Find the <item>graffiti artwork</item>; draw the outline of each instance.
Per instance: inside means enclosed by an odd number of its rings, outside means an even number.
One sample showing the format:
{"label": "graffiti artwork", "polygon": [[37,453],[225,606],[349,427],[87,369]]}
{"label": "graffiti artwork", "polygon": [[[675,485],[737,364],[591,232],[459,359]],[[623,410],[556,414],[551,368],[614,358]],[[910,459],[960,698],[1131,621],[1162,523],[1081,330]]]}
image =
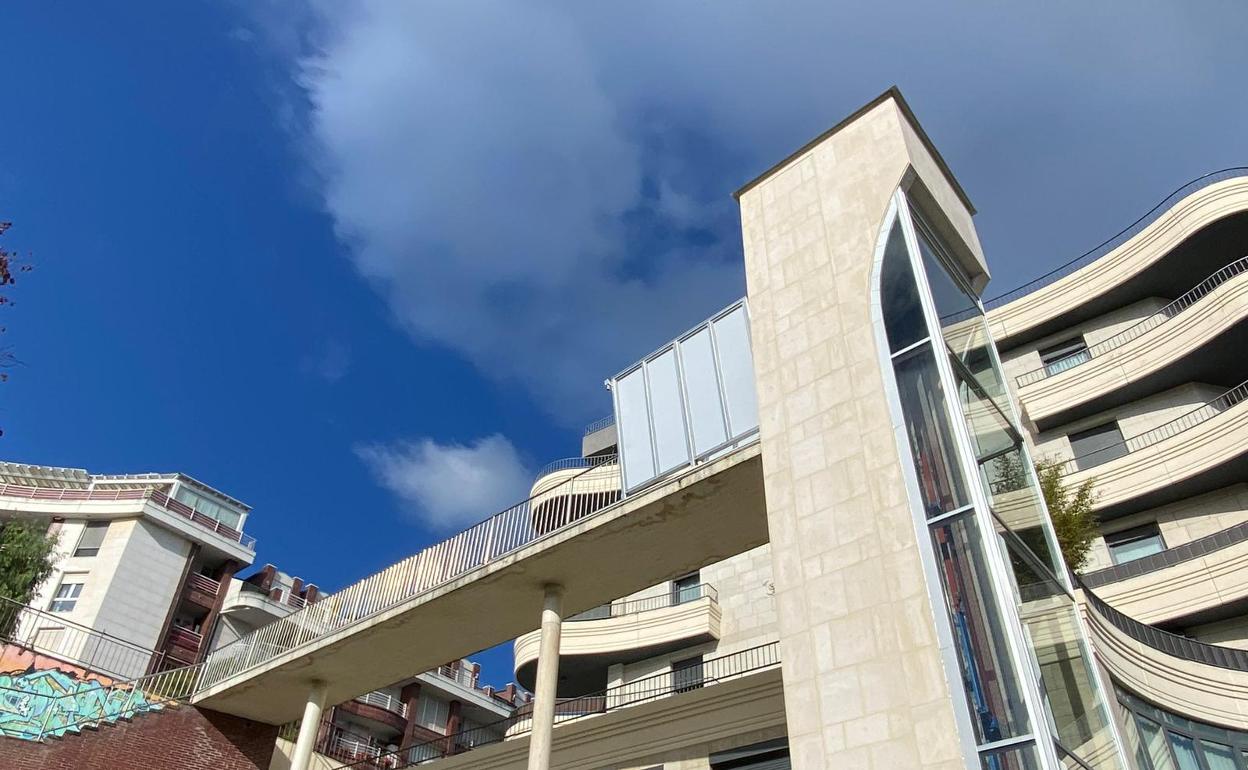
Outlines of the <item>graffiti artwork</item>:
{"label": "graffiti artwork", "polygon": [[112,682],[81,670],[62,666],[40,668],[32,661],[24,670],[0,672],[0,735],[31,740],[79,731],[84,725],[113,722],[122,717],[131,717],[136,713],[160,708],[160,704],[149,702],[143,693],[121,687],[114,688]]}

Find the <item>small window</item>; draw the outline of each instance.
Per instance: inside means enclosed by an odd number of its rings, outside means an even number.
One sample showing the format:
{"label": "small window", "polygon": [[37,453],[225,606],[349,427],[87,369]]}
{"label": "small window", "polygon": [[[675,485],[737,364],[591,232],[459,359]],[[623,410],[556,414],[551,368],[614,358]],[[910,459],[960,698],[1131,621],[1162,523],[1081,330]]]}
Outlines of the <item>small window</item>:
{"label": "small window", "polygon": [[1097,466],[1126,455],[1128,451],[1118,424],[1115,420],[1093,428],[1068,435],[1069,440],[1078,470],[1083,470]]}
{"label": "small window", "polygon": [[1079,336],[1039,350],[1039,354],[1047,375],[1051,376],[1088,361],[1091,357],[1087,344],[1083,337]]}
{"label": "small window", "polygon": [[700,572],[695,572],[672,581],[672,601],[674,605],[696,600],[701,594]]}
{"label": "small window", "polygon": [[56,592],[49,608],[51,612],[62,613],[73,612],[84,585],[82,576],[66,576],[62,581]]}
{"label": "small window", "polygon": [[1105,540],[1114,564],[1120,564],[1167,550],[1157,524],[1153,523],[1106,535]]}
{"label": "small window", "polygon": [[93,557],[97,555],[109,527],[109,521],[92,521],[87,524],[73,553],[73,557]]}
{"label": "small window", "polygon": [[672,667],[673,686],[675,692],[682,693],[701,688],[704,682],[703,671],[703,659],[701,655],[687,659],[673,662]]}

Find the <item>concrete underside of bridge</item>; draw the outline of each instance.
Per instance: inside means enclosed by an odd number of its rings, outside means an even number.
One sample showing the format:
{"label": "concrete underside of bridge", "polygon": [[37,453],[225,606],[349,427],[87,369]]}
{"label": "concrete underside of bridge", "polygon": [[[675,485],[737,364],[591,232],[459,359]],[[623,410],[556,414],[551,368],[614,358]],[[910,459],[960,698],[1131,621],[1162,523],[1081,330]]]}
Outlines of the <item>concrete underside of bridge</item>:
{"label": "concrete underside of bridge", "polygon": [[621,502],[455,580],[205,690],[193,700],[197,705],[271,724],[281,724],[299,717],[313,680],[327,682],[327,703],[338,703],[469,654],[507,641],[538,627],[545,584],[558,583],[565,587],[564,611],[569,616],[768,542],[760,447],[754,443]]}

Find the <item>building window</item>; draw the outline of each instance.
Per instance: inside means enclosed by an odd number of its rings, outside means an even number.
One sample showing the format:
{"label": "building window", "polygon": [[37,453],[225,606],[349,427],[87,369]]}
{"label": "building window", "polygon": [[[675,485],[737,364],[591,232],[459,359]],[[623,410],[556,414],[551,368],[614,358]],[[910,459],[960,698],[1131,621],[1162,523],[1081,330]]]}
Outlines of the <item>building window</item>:
{"label": "building window", "polygon": [[88,522],[73,553],[73,557],[93,557],[97,555],[109,527],[109,521],[93,521]]}
{"label": "building window", "polygon": [[1113,564],[1121,564],[1166,550],[1166,546],[1156,521],[1142,526],[1106,535],[1105,539]]}
{"label": "building window", "polygon": [[426,696],[422,696],[419,703],[418,723],[422,726],[441,734],[445,734],[449,715],[449,706],[447,702]]}
{"label": "building window", "polygon": [[207,516],[234,530],[239,529],[242,514],[193,491],[183,485],[179,485],[174,495],[175,499],[193,509],[195,513]]}
{"label": "building window", "polygon": [[62,613],[73,612],[84,585],[85,576],[67,576],[63,578],[56,592],[49,608],[51,612]]}
{"label": "building window", "polygon": [[1039,354],[1047,376],[1051,376],[1091,360],[1091,355],[1083,336],[1078,336],[1039,350]]}
{"label": "building window", "polygon": [[699,598],[701,594],[700,572],[694,572],[687,575],[673,580],[671,589],[673,605],[685,603]]}
{"label": "building window", "polygon": [[673,662],[672,667],[673,688],[675,692],[680,693],[702,688],[704,681],[703,658],[700,656]]}
{"label": "building window", "polygon": [[1079,432],[1069,434],[1068,438],[1077,468],[1083,470],[1097,466],[1126,455],[1129,451],[1125,443],[1117,421],[1110,422]]}

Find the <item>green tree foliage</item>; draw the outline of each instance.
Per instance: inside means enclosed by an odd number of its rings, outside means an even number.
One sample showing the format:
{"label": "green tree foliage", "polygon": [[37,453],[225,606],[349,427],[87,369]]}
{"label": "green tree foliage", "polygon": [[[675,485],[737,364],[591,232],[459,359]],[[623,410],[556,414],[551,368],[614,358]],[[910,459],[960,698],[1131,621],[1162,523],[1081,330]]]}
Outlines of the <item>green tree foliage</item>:
{"label": "green tree foliage", "polygon": [[0,595],[22,604],[29,602],[36,587],[52,573],[56,559],[55,540],[47,535],[47,521],[17,519],[0,522]]}
{"label": "green tree foliage", "polygon": [[1066,563],[1072,571],[1080,572],[1086,564],[1092,544],[1099,533],[1092,507],[1096,497],[1091,478],[1072,490],[1065,486],[1061,473],[1062,462],[1046,459],[1036,464],[1041,490],[1051,517],[1056,537]]}

